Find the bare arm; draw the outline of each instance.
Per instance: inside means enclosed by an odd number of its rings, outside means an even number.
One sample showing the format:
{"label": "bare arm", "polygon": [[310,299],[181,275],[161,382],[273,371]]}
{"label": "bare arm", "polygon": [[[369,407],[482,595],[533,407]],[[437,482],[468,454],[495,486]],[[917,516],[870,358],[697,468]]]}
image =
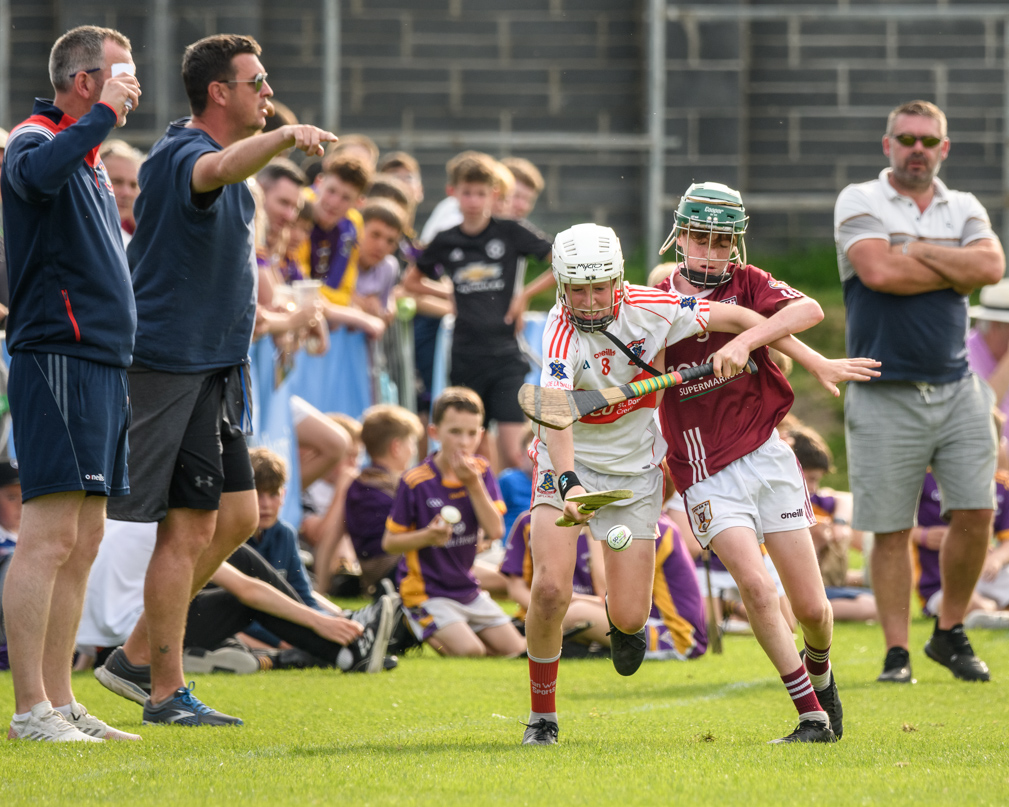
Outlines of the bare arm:
{"label": "bare arm", "polygon": [[209,152],[201,156],[194,165],[191,180],[191,189],[194,194],[208,193],[224,186],[241,182],[258,172],[275,156],[285,149],[295,146],[307,154],[323,156],[324,150],[323,143],[337,141],[337,137],[333,133],[308,125],[287,125],[268,133],[258,134],[240,140],[217,152]]}
{"label": "bare arm", "polygon": [[252,608],[309,628],[322,637],[341,644],[347,644],[362,633],[361,625],[340,617],[324,615],[296,601],[263,581],[247,576],[228,563],[223,563],[210,580],[231,593],[244,604]]}
{"label": "bare arm", "polygon": [[[922,241],[908,242],[906,257],[918,262],[939,275],[954,289],[965,294],[976,288],[997,283],[1002,279],[1005,269],[1005,256],[999,241],[989,238],[982,238],[963,247],[951,247],[936,245]],[[895,245],[889,249],[895,258],[900,249]]]}
{"label": "bare arm", "polygon": [[436,281],[422,274],[415,265],[410,265],[404,274],[402,282],[403,287],[410,293],[414,295],[428,294],[445,299],[451,298],[452,294],[451,281],[444,278]]}
{"label": "bare arm", "polygon": [[859,278],[865,286],[877,292],[908,296],[952,287],[951,283],[939,273],[913,257],[901,254],[901,245],[890,245],[888,241],[878,238],[869,238],[857,242],[848,249],[847,256]]}
{"label": "bare arm", "polygon": [[474,458],[457,452],[449,456],[449,462],[455,474],[465,486],[479,525],[483,529],[485,541],[492,542],[501,538],[504,531],[503,518],[487,489],[482,475]]}
{"label": "bare arm", "polygon": [[726,377],[737,374],[745,365],[750,353],[756,348],[772,343],[777,347],[777,342],[793,333],[803,331],[821,321],[823,317],[822,308],[811,298],[806,297],[785,304],[769,318],[742,306],[722,304],[714,302],[710,303],[709,330],[740,334],[717,351],[713,359],[716,377]]}
{"label": "bare arm", "polygon": [[362,331],[371,338],[376,339],[380,338],[384,333],[386,326],[385,322],[379,318],[353,307],[337,305],[328,301],[323,302],[326,320],[331,328],[346,327]]}
{"label": "bare arm", "polygon": [[426,528],[405,532],[393,532],[387,529],[382,540],[382,549],[389,554],[397,554],[420,549],[429,546],[445,546],[452,537],[452,525],[445,522],[440,515],[436,515]]}
{"label": "bare arm", "polygon": [[[524,287],[512,300],[505,318],[506,323],[516,323],[516,333],[522,328],[522,316],[527,309],[531,299],[541,292],[553,287],[556,283],[552,270],[546,270]],[[551,260],[549,255],[547,261]]]}
{"label": "bare arm", "polygon": [[[553,430],[541,429],[540,434],[541,439],[545,440],[552,465],[559,475],[574,469],[574,443],[572,430],[568,428],[563,430]],[[593,514],[587,514],[579,512],[577,503],[571,502],[565,502],[563,513],[567,520],[580,524],[586,522]],[[576,485],[568,490],[568,495],[588,492],[581,485]]]}

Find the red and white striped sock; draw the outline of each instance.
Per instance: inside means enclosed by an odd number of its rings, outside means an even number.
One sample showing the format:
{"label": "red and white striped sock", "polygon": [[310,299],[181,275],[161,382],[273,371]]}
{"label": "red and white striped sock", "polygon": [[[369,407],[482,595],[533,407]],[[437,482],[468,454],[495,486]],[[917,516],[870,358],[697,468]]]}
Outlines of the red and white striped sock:
{"label": "red and white striped sock", "polygon": [[[556,723],[556,714],[555,697],[560,655],[559,653],[551,659],[540,659],[528,655],[531,692],[531,712],[538,717],[552,717]],[[529,722],[534,722],[532,716]]]}
{"label": "red and white striped sock", "polygon": [[811,647],[804,639],[805,649],[804,664],[815,691],[821,691],[827,688],[830,682],[830,666],[829,655],[830,645],[824,650]]}
{"label": "red and white striped sock", "polygon": [[828,718],[817,699],[805,667],[801,665],[793,672],[781,677],[799,714],[800,720],[816,720],[827,724]]}

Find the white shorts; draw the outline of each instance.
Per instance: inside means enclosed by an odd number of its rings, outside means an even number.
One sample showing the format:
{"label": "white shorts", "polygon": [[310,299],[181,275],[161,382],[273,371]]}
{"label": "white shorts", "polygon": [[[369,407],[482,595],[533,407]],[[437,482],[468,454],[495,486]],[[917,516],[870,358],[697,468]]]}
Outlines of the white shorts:
{"label": "white shorts", "polygon": [[418,640],[426,640],[438,631],[456,623],[465,622],[475,633],[512,622],[510,618],[486,591],[481,591],[477,598],[468,604],[464,604],[450,598],[436,597],[429,598],[420,605],[406,610],[409,624]]}
{"label": "white shorts", "polygon": [[[729,572],[720,570],[712,570],[710,574],[712,587],[714,596],[734,600],[740,599],[737,585]],[[779,597],[786,596],[777,571],[768,555],[763,555],[763,561],[775,585]],[[703,567],[695,567],[696,575],[701,595],[707,598],[708,591],[706,571]]]}
{"label": "white shorts", "polygon": [[761,544],[765,534],[808,528],[816,523],[801,470],[794,453],[775,431],[762,446],[732,463],[714,475],[693,485],[684,492],[684,501],[693,532],[701,546],[707,548],[713,538],[730,527],[745,527],[754,531]]}
{"label": "white shorts", "polygon": [[[634,495],[629,499],[616,502],[599,509],[587,524],[594,540],[605,540],[608,531],[617,524],[629,528],[634,539],[655,540],[658,518],[661,513],[663,480],[661,469],[654,467],[635,475],[620,475],[600,473],[581,464],[576,459],[574,471],[585,490],[590,492],[614,489],[630,489]],[[557,485],[557,472],[552,468],[537,465],[535,469],[532,508],[542,505],[549,505],[560,510],[565,507]],[[545,452],[540,456],[545,458]]]}

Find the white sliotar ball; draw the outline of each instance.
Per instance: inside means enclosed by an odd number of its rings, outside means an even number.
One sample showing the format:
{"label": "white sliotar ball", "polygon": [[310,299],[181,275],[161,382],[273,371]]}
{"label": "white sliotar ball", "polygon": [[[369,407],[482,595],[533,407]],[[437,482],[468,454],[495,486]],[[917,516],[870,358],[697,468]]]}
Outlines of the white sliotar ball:
{"label": "white sliotar ball", "polygon": [[631,530],[626,526],[618,524],[614,526],[607,532],[606,539],[607,544],[613,551],[621,551],[627,548],[630,544],[633,537]]}
{"label": "white sliotar ball", "polygon": [[461,521],[461,513],[458,508],[450,505],[446,505],[441,508],[440,514],[444,521],[453,525]]}

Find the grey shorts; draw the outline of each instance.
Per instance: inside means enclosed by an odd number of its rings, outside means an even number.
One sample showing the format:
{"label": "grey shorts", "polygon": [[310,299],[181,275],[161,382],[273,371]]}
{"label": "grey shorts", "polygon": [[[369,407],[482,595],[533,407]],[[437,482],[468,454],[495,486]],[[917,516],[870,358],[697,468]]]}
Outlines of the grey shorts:
{"label": "grey shorts", "polygon": [[926,471],[930,466],[941,493],[942,511],[994,509],[995,503],[994,477],[997,455],[997,436],[992,411],[995,400],[993,391],[982,379],[970,373],[961,380],[944,385],[928,386],[906,382],[860,383],[848,384],[845,402],[845,428],[850,486],[854,495],[853,528],[883,534],[911,528],[916,522],[916,512]]}
{"label": "grey shorts", "polygon": [[[634,539],[655,541],[658,518],[661,512],[663,479],[661,469],[656,466],[633,476],[604,474],[587,467],[575,460],[573,469],[585,489],[590,492],[614,489],[629,489],[634,493],[630,499],[615,502],[598,510],[587,523],[592,539],[604,541],[608,531],[616,525],[623,525],[629,528]],[[546,504],[563,511],[564,503],[556,486],[557,472],[552,468],[537,465],[535,469],[536,477],[534,484],[532,508]],[[548,456],[544,450],[540,457]]]}

